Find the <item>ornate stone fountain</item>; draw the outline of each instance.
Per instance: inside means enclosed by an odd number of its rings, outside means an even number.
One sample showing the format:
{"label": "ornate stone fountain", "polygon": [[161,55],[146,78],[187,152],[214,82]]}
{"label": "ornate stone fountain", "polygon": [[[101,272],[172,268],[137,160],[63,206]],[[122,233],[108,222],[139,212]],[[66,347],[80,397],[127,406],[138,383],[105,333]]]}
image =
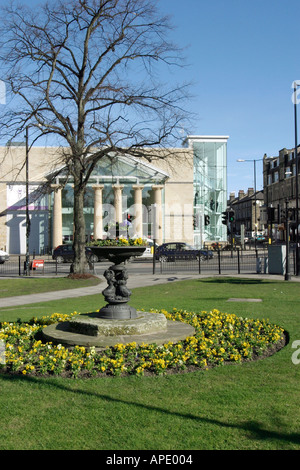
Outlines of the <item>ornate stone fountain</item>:
{"label": "ornate stone fountain", "polygon": [[146,246],[113,246],[106,247],[91,246],[91,251],[99,258],[105,258],[115,263],[104,272],[104,277],[106,278],[108,286],[102,292],[103,296],[108,304],[100,310],[98,317],[100,318],[107,319],[124,320],[137,318],[137,314],[136,310],[128,305],[132,292],[127,288],[128,272],[126,268],[126,263],[130,258],[142,255],[145,250]]}
{"label": "ornate stone fountain", "polygon": [[176,342],[194,334],[194,328],[187,324],[180,322],[167,321],[165,315],[138,311],[128,304],[131,294],[127,286],[128,274],[125,263],[132,257],[141,256],[145,250],[146,246],[90,246],[92,252],[100,259],[107,259],[115,263],[103,272],[107,282],[107,286],[102,292],[107,304],[97,312],[77,315],[73,317],[71,321],[58,323],[46,327],[43,331],[44,340],[69,346],[79,345],[87,347],[92,346],[99,348],[105,348],[120,343],[126,344],[132,342],[149,344],[150,343],[162,344],[169,341]]}

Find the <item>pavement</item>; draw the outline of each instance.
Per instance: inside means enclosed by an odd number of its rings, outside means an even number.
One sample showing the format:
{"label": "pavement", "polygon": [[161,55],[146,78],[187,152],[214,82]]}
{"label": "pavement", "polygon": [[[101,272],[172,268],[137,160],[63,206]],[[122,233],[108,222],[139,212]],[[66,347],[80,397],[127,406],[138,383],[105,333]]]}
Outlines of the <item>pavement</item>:
{"label": "pavement", "polygon": [[[149,274],[130,274],[128,281],[129,290],[140,287],[153,286],[159,284],[166,284],[178,281],[197,279],[201,279],[211,277],[230,277],[254,279],[284,280],[284,276],[280,275],[256,274],[238,274],[216,275],[208,274],[204,275],[187,273],[189,274],[177,274],[173,275],[167,274],[161,274],[157,275]],[[76,298],[84,296],[101,294],[101,293],[106,283],[95,286],[58,291],[3,298],[0,299],[0,308],[7,307],[19,306],[50,301],[71,298]],[[300,282],[299,277],[292,276],[290,281],[286,282]],[[100,280],[104,276],[99,276]]]}

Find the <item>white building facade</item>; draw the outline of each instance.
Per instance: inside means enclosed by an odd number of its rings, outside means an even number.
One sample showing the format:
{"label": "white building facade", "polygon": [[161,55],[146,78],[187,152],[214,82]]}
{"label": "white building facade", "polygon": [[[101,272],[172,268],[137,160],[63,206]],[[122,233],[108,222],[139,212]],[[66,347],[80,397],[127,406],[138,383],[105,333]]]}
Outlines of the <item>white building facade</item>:
{"label": "white building facade", "polygon": [[[227,238],[226,228],[222,223],[221,213],[226,210],[227,178],[227,137],[211,136],[188,136],[182,148],[158,150],[152,158],[139,159],[124,155],[107,157],[100,160],[91,177],[86,192],[84,209],[87,240],[114,236],[116,224],[120,226],[123,236],[141,236],[145,238],[155,238],[159,244],[164,242],[183,241],[199,248],[210,242],[225,242]],[[25,151],[23,147],[2,147],[0,151],[0,170],[2,176],[0,180],[0,247],[12,254],[21,254],[26,252],[26,209],[28,209],[30,223],[29,252],[40,254],[49,252],[58,245],[73,242],[73,187],[72,182],[61,164],[59,148],[32,147],[29,154],[29,176],[27,181],[24,167]],[[29,197],[28,204],[26,198],[26,186],[28,186]]]}

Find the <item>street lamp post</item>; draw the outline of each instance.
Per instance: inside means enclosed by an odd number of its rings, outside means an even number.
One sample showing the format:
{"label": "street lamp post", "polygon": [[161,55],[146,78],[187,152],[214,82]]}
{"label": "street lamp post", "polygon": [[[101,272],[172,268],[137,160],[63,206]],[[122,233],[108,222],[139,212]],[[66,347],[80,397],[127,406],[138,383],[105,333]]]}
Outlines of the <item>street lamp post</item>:
{"label": "street lamp post", "polygon": [[[26,183],[25,181],[26,189],[26,253],[25,270],[26,276],[30,275],[29,262],[30,264],[29,244],[29,240],[31,227],[31,223],[29,213],[29,127],[36,127],[41,128],[42,126],[40,123],[35,126],[29,123],[25,128],[25,137],[26,155],[25,159],[26,177]],[[41,135],[39,135],[32,141],[31,146],[32,146]]]}
{"label": "street lamp post", "polygon": [[300,86],[295,80],[294,83],[294,93],[293,97],[294,105],[294,115],[295,137],[295,157],[296,177],[295,181],[296,201],[296,218],[295,216],[296,222],[296,268],[295,272],[296,276],[300,276],[299,261],[299,202],[298,197],[299,199],[298,186],[298,155],[297,146],[298,148],[297,139],[297,87]]}
{"label": "street lamp post", "polygon": [[257,203],[256,186],[256,160],[253,160],[254,166],[254,194],[255,212],[255,222],[254,226],[255,230],[255,247],[256,249],[257,237]]}
{"label": "street lamp post", "polygon": [[291,280],[291,277],[289,265],[289,238],[290,234],[289,221],[288,199],[286,201],[285,215],[286,213],[285,219],[286,217],[286,261],[285,276],[285,280],[287,281]]}
{"label": "street lamp post", "polygon": [[29,126],[27,126],[26,129],[25,137],[26,141],[26,255],[25,268],[26,276],[30,275],[29,262],[30,262],[29,247],[30,226],[29,207],[29,153],[29,145],[28,132]]}

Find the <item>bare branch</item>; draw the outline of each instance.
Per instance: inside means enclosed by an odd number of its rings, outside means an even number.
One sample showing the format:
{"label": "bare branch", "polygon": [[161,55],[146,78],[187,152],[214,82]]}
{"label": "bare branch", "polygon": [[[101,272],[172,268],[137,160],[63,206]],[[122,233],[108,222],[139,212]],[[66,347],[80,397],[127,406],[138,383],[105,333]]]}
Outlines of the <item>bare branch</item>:
{"label": "bare branch", "polygon": [[155,5],[156,0],[51,0],[34,11],[13,1],[3,7],[0,25],[0,59],[2,76],[9,90],[9,103],[0,125],[0,136],[14,137],[22,134],[27,125],[35,126],[39,135],[52,135],[57,137],[68,150],[62,157],[67,170],[74,180],[75,259],[84,256],[77,250],[84,245],[84,221],[81,212],[83,194],[94,167],[102,157],[113,154],[123,154],[149,158],[158,146],[163,148],[173,144],[189,115],[183,110],[187,95],[188,85],[169,84],[160,83],[159,77],[163,69],[182,65],[181,50],[166,39],[171,27],[169,19],[160,15]]}

